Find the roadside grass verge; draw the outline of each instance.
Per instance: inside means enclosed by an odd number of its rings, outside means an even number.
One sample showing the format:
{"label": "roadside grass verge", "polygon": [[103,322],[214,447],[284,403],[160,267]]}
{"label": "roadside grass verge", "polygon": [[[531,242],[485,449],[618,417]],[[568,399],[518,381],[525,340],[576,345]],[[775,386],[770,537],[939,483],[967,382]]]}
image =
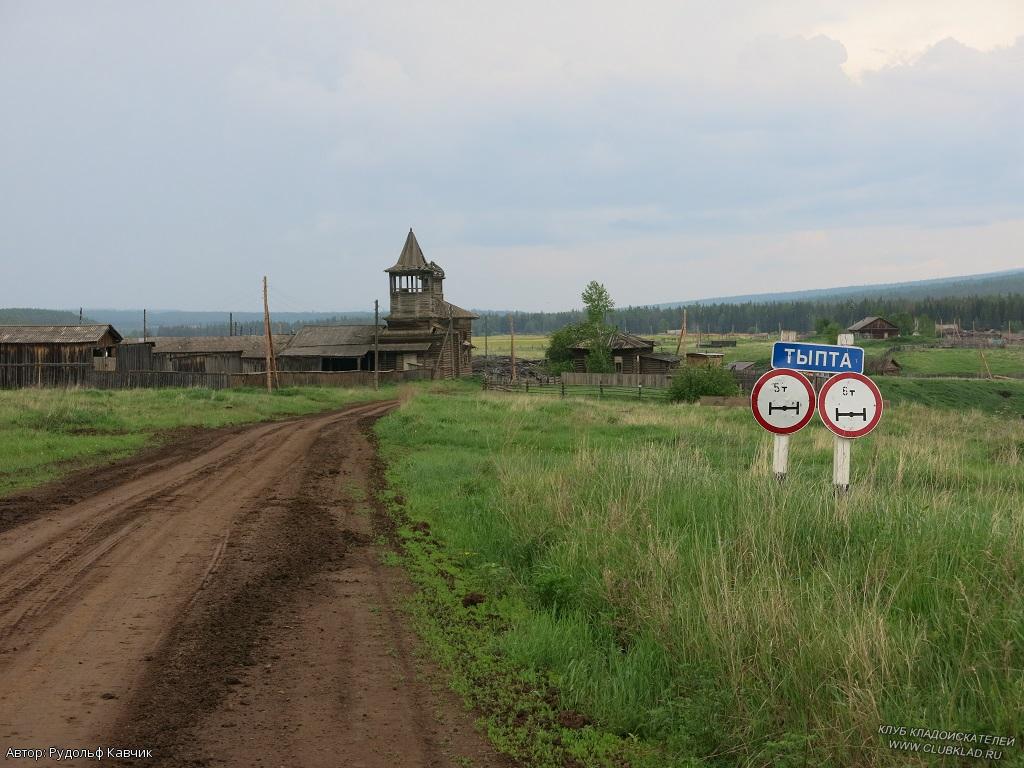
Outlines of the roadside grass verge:
{"label": "roadside grass verge", "polygon": [[377,424],[394,503],[407,513],[405,560],[420,588],[412,609],[420,630],[467,700],[483,710],[491,737],[499,747],[533,765],[732,766],[895,766],[940,764],[940,757],[889,749],[878,728],[890,725],[1016,737],[1016,745],[1003,750],[1001,765],[1024,765],[1024,433],[1019,420],[904,403],[891,408],[877,432],[855,444],[852,491],[837,499],[830,487],[832,435],[817,423],[792,438],[791,476],[783,486],[772,480],[770,440],[743,409],[559,400],[487,392],[415,398]]}
{"label": "roadside grass verge", "polygon": [[396,387],[382,388],[378,394],[365,388],[284,388],[271,395],[259,389],[208,390],[204,389],[139,389],[135,390],[29,389],[0,391],[0,496],[51,480],[90,464],[126,457],[174,430],[185,427],[219,427],[313,413],[369,399],[395,397]]}

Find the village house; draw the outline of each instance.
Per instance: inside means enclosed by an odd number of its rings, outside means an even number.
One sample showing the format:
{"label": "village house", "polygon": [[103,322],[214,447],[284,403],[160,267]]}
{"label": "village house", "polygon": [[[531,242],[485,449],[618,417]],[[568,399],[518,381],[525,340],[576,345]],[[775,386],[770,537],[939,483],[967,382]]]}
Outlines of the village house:
{"label": "village house", "polygon": [[[680,360],[677,355],[654,352],[654,341],[623,332],[616,331],[612,336],[609,343],[612,359],[616,373],[637,374],[665,374],[677,368]],[[591,348],[591,341],[584,341],[570,348],[573,358],[573,364],[575,372],[586,372],[586,360]]]}
{"label": "village house", "polygon": [[884,318],[876,316],[870,316],[864,318],[847,328],[847,332],[852,333],[861,338],[880,339],[896,338],[900,332],[897,326]]}

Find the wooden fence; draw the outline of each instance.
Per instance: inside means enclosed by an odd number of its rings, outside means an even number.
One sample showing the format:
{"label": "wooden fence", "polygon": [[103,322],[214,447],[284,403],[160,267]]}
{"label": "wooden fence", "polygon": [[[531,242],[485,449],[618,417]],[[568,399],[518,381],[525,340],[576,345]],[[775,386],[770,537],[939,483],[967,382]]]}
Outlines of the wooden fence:
{"label": "wooden fence", "polygon": [[562,372],[561,377],[561,382],[567,385],[575,385],[636,388],[641,385],[645,388],[660,389],[667,388],[670,384],[672,376],[662,374],[631,374]]}
{"label": "wooden fence", "polygon": [[644,401],[667,401],[668,392],[667,388],[647,387],[642,385],[632,386],[620,386],[599,384],[568,384],[563,381],[548,383],[526,380],[515,382],[499,381],[484,379],[483,386],[485,390],[528,394],[547,395],[559,397],[575,396],[594,397],[601,399],[628,399]]}
{"label": "wooden fence", "polygon": [[[57,388],[80,387],[100,389],[175,388],[197,388],[220,389],[247,387],[266,387],[266,373],[213,373],[145,370],[127,371],[109,371],[95,370],[91,364],[32,364],[0,366],[0,389],[35,387]],[[324,387],[361,387],[373,385],[373,372],[354,371],[350,372],[281,372],[276,376],[275,387],[311,386]],[[380,371],[379,378],[381,384],[391,384],[432,378],[429,371],[411,370],[407,371]]]}

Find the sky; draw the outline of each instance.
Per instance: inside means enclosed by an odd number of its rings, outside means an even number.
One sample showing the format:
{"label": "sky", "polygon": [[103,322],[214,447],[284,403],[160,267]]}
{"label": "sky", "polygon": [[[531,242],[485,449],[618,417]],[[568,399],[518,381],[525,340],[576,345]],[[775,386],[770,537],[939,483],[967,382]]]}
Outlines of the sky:
{"label": "sky", "polygon": [[384,269],[395,261],[411,226],[426,254],[447,271],[446,299],[473,309],[556,310],[579,306],[582,287],[593,278],[604,283],[620,306],[719,296],[921,279],[1024,267],[1024,2],[1017,0],[736,0],[497,2],[482,0],[290,2],[61,2],[0,0],[0,306],[247,310],[260,308],[262,274],[269,276],[272,310],[364,310],[388,299]]}

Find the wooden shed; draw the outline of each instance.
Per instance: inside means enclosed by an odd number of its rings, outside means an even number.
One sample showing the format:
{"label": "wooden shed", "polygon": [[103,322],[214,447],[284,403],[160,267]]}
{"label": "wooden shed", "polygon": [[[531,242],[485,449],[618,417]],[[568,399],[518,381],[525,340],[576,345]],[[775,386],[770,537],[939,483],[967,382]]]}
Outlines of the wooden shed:
{"label": "wooden shed", "polygon": [[847,328],[847,332],[852,333],[862,338],[881,339],[893,338],[899,336],[899,327],[884,318],[876,316],[870,316],[864,318]]}
{"label": "wooden shed", "polygon": [[[266,348],[264,336],[244,335],[241,336],[151,337],[147,340],[153,344],[152,360],[154,370],[196,373],[257,373],[266,371]],[[292,340],[292,335],[274,334],[272,338],[275,355],[279,356]]]}
{"label": "wooden shed", "polygon": [[[610,352],[616,373],[633,374],[641,374],[645,373],[660,374],[668,373],[678,367],[680,360],[676,355],[654,352],[654,341],[627,333],[616,331],[609,341]],[[591,341],[584,341],[571,348],[575,372],[586,372],[586,360],[592,347]]]}
{"label": "wooden shed", "polygon": [[7,387],[38,386],[64,386],[82,383],[87,369],[114,370],[118,345],[123,337],[109,324],[84,325],[0,326],[0,386]]}

